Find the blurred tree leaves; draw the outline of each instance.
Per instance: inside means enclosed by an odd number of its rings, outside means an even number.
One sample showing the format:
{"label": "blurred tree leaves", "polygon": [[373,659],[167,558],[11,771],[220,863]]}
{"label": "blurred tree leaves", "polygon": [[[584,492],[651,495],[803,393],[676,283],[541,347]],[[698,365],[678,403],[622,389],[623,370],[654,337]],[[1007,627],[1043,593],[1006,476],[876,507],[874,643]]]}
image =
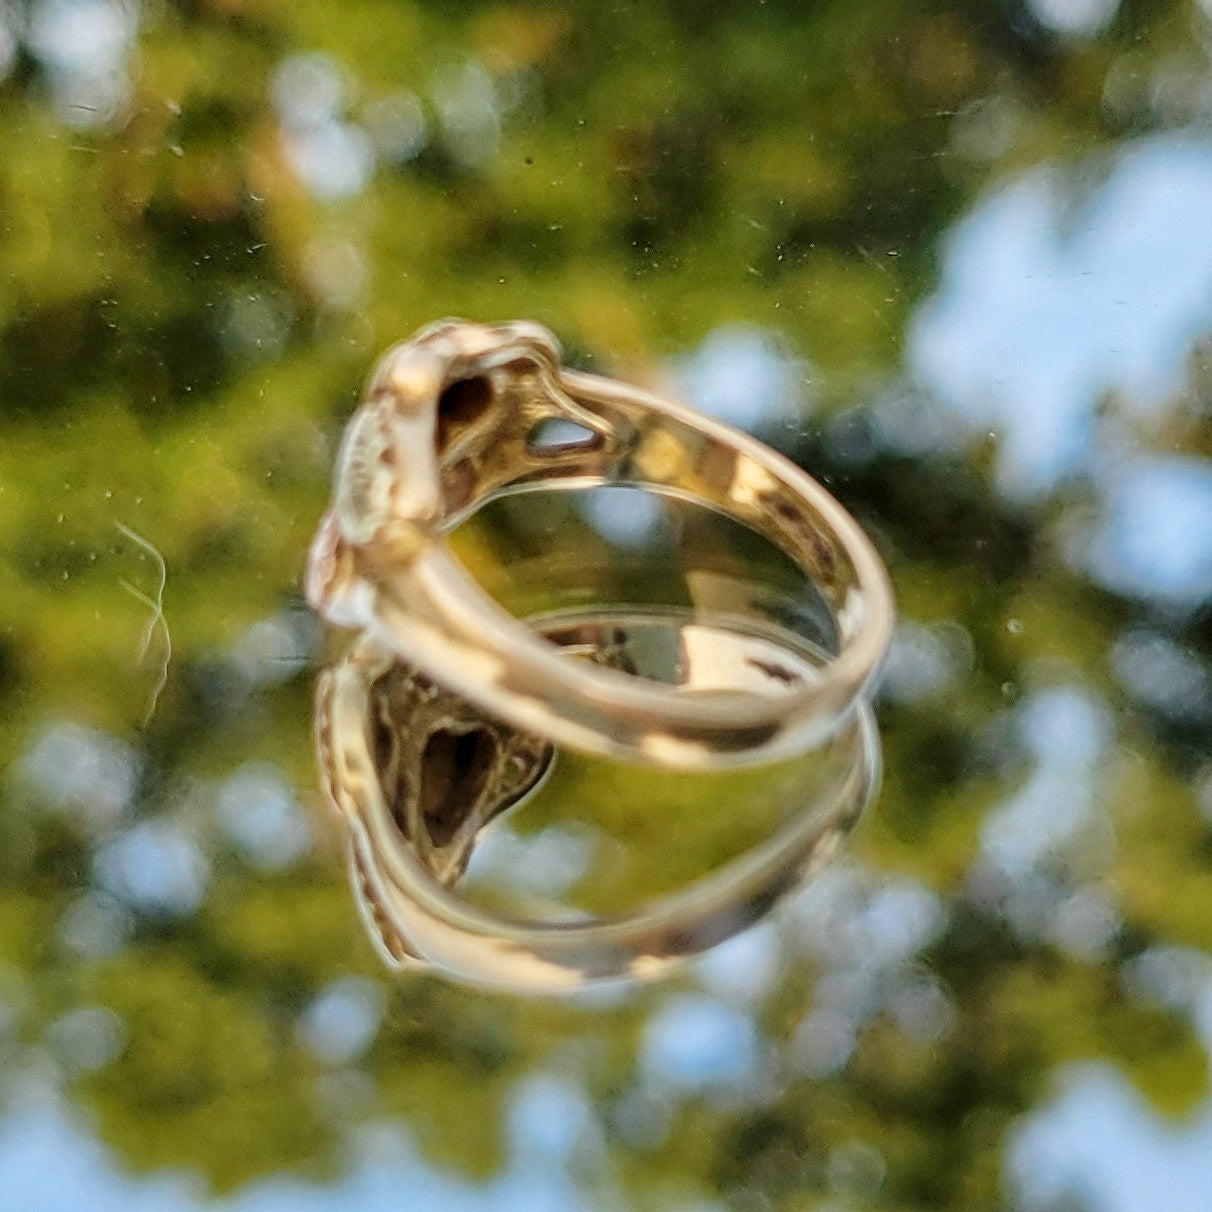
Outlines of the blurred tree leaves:
{"label": "blurred tree leaves", "polygon": [[[326,493],[333,444],[372,357],[421,323],[446,314],[549,322],[582,364],[646,376],[720,324],[744,322],[773,328],[812,362],[827,415],[864,403],[894,374],[908,314],[933,280],[940,236],[990,179],[1059,150],[1064,155],[1143,128],[1140,112],[1101,103],[1113,62],[1147,63],[1187,50],[1189,4],[1126,5],[1106,36],[1090,43],[1049,39],[1016,3],[417,3],[356,0],[148,0],[128,65],[130,96],[112,122],[56,115],[54,75],[26,45],[0,90],[0,750],[11,767],[47,720],[67,716],[138,740],[144,759],[135,814],[154,814],[177,802],[169,792],[208,785],[247,756],[272,757],[300,790],[312,787],[301,676],[251,692],[230,671],[237,638],[253,623],[294,604],[303,553]],[[565,1064],[582,1076],[606,1124],[613,1166],[640,1206],[668,1206],[674,1195],[764,1193],[771,1207],[816,1207],[838,1148],[867,1141],[883,1160],[871,1207],[968,1209],[997,1206],[1008,1127],[1045,1093],[1055,1067],[1080,1057],[1120,1064],[1161,1112],[1179,1114],[1205,1091],[1205,1059],[1181,1017],[1128,998],[1115,963],[1159,941],[1209,949],[1207,833],[1162,742],[1128,729],[1135,754],[1106,795],[1119,840],[1110,875],[1125,921],[1121,954],[1080,959],[1044,940],[1017,938],[963,886],[988,808],[1026,776],[1008,741],[1003,765],[981,764],[980,736],[1011,706],[1025,675],[1105,681],[1102,658],[1126,610],[1061,568],[1040,538],[1039,522],[996,501],[988,484],[987,452],[845,463],[822,440],[819,418],[799,437],[804,460],[874,526],[891,560],[906,615],[958,620],[974,638],[976,657],[953,698],[887,710],[888,784],[857,851],[873,870],[904,871],[936,890],[949,908],[945,931],[924,957],[943,982],[956,1016],[946,1036],[914,1041],[887,1013],[876,1013],[842,1073],[818,1079],[780,1069],[760,1106],[686,1096],[667,1134],[640,1141],[619,1114],[658,990],[612,1009],[535,1005],[403,980],[391,992],[384,1027],[358,1066],[374,1080],[366,1104],[347,1116],[326,1114],[316,1093],[321,1066],[298,1042],[298,1013],[328,981],[379,972],[348,901],[330,829],[315,856],[283,874],[254,873],[216,845],[212,891],[195,917],[139,920],[116,954],[80,957],[56,942],[57,921],[90,883],[90,838],[13,791],[5,800],[0,951],[6,974],[31,989],[28,1032],[81,1001],[111,1007],[127,1043],[118,1060],[79,1079],[78,1094],[95,1110],[98,1133],[135,1168],[196,1169],[222,1190],[283,1168],[326,1173],[360,1115],[402,1116],[427,1156],[479,1179],[503,1161],[501,1118],[513,1082],[536,1067]],[[292,57],[321,55],[335,84],[329,115],[366,133],[378,104],[411,97],[425,122],[406,156],[380,152],[372,174],[343,197],[308,188],[275,105],[282,64]],[[147,607],[121,585],[151,594],[155,562],[120,534],[118,521],[146,537],[168,566],[169,683],[144,734],[155,664],[138,660]],[[1003,150],[955,151],[955,119],[996,93],[1017,106],[1018,137]],[[772,1039],[786,1039],[815,1003],[807,969],[787,972],[760,1010]],[[682,869],[651,848],[649,867],[586,893],[613,904]],[[624,799],[627,776],[593,782],[594,804],[605,813]],[[678,858],[689,870],[711,865],[720,834]],[[199,830],[207,810],[182,792],[182,819]]]}

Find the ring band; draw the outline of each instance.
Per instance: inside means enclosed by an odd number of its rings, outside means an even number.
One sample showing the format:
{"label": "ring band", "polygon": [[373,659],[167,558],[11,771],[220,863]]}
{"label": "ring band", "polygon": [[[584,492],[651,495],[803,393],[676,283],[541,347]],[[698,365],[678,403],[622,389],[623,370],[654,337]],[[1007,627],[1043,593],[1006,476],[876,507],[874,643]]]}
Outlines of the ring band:
{"label": "ring band", "polygon": [[[555,338],[539,325],[523,322],[491,327],[445,320],[389,351],[373,374],[362,405],[349,423],[338,462],[333,500],[311,550],[306,584],[309,601],[329,622],[370,634],[386,649],[494,717],[579,751],[685,770],[709,770],[772,761],[799,753],[833,734],[869,685],[888,645],[893,619],[892,593],[880,558],[856,522],[817,481],[755,439],[678,403],[605,377],[561,369]],[[830,609],[830,658],[811,681],[772,684],[761,694],[742,691],[695,697],[605,667],[576,663],[490,599],[449,552],[443,535],[489,500],[526,490],[627,485],[697,502],[749,525],[793,558]],[[544,443],[543,428],[558,421],[575,428],[575,439]]]}

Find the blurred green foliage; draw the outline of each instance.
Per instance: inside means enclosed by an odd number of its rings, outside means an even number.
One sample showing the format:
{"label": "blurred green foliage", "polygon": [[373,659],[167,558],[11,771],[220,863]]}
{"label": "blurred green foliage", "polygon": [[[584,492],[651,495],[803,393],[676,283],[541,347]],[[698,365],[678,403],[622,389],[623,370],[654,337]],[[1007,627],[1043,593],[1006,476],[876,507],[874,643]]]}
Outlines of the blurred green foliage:
{"label": "blurred green foliage", "polygon": [[[1184,0],[1128,3],[1099,40],[1052,39],[1010,0],[775,0],[493,3],[404,0],[147,0],[129,65],[131,94],[112,121],[73,121],[56,112],[52,74],[24,47],[0,88],[0,752],[11,769],[0,827],[0,964],[25,992],[21,1031],[31,1044],[67,1008],[98,1002],[120,1015],[128,1037],[118,1058],[73,1083],[104,1140],[133,1168],[188,1167],[222,1190],[281,1169],[332,1174],[351,1126],[373,1116],[402,1116],[427,1157],[479,1178],[502,1163],[501,1111],[512,1082],[537,1068],[570,1065],[602,1113],[614,1170],[639,1207],[748,1191],[781,1209],[811,1208],[830,1193],[827,1158],[850,1141],[869,1141],[886,1167],[871,1207],[974,1210],[1000,1205],[1005,1134],[1067,1060],[1096,1056],[1120,1065],[1161,1113],[1182,1114],[1205,1092],[1204,1057],[1184,1019],[1128,996],[1119,966],[1159,941],[1208,950],[1212,873],[1186,778],[1193,754],[1143,714],[1116,717],[1125,756],[1098,793],[1120,839],[1102,887],[1119,902],[1125,925],[1108,954],[1085,959],[1015,933],[965,886],[986,810],[1026,778],[1011,739],[1000,763],[981,762],[975,740],[1045,668],[1107,691],[1103,656],[1133,608],[1084,584],[1040,541],[1040,518],[1007,509],[989,488],[987,454],[878,458],[860,469],[831,461],[820,418],[865,401],[896,371],[907,316],[934,280],[940,236],[993,179],[1049,155],[1071,156],[1141,131],[1147,119],[1100,104],[1108,71],[1127,54],[1143,65],[1188,52],[1196,10]],[[837,1075],[811,1079],[787,1064],[759,1105],[685,1097],[665,1139],[639,1143],[614,1112],[636,1080],[636,1046],[654,990],[605,1009],[489,997],[417,977],[392,985],[386,1022],[360,1065],[374,1080],[364,1102],[334,1113],[314,1093],[323,1069],[294,1032],[299,1011],[333,977],[379,972],[349,907],[336,835],[312,790],[307,674],[252,693],[231,677],[228,655],[249,626],[297,603],[303,553],[325,498],[335,439],[377,350],[443,314],[546,321],[580,364],[659,382],[664,362],[727,322],[768,326],[816,368],[820,410],[796,439],[799,454],[873,530],[890,561],[904,613],[922,622],[956,619],[974,638],[973,670],[942,702],[885,710],[886,789],[855,845],[872,871],[911,874],[943,898],[947,925],[922,958],[950,995],[955,1020],[943,1036],[915,1040],[881,1010],[861,1032],[853,1058]],[[141,919],[118,952],[83,957],[60,942],[60,918],[88,887],[97,832],[44,810],[15,769],[33,734],[60,717],[106,730],[138,747],[137,814],[173,813],[202,830],[214,881],[196,915]],[[367,183],[344,198],[320,198],[300,179],[271,99],[282,63],[297,55],[326,55],[344,82],[336,117],[368,125],[399,94],[419,97],[429,136],[414,156],[381,156]],[[319,841],[311,858],[279,875],[252,870],[197,824],[218,780],[249,758],[277,762],[313,812]],[[1021,128],[1012,145],[983,159],[954,152],[954,116],[994,92],[1014,98]],[[121,522],[163,554],[173,659],[149,722],[163,636],[139,657],[148,608],[126,586],[156,596],[156,563],[116,527]],[[759,1009],[771,1039],[785,1042],[814,1003],[811,965],[796,959]],[[622,903],[661,872],[634,870],[607,890]],[[1059,882],[1081,882],[1082,854],[1057,855]],[[608,810],[626,791],[602,779],[597,805]],[[497,100],[487,115],[473,108],[476,88]]]}

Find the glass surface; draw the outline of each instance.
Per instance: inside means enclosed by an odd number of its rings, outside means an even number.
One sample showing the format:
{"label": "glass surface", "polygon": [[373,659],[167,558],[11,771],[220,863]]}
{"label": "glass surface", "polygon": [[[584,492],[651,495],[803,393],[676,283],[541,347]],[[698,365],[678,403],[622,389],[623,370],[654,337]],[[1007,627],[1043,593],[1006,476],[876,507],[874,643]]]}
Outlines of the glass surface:
{"label": "glass surface", "polygon": [[[46,1212],[311,1212],[451,1208],[1206,1212],[1212,1195],[1212,752],[1212,4],[1207,0],[649,0],[604,4],[580,0],[0,0],[0,1207]],[[321,806],[310,749],[310,682],[326,646],[298,591],[305,548],[325,502],[338,433],[379,350],[440,315],[546,322],[576,365],[652,385],[757,434],[820,477],[873,535],[892,572],[901,618],[879,697],[885,785],[840,859],[772,919],[661,984],[564,1003],[476,993],[427,977],[389,979],[360,931],[346,883],[339,830]],[[502,560],[541,560],[546,540],[520,499],[467,535],[461,552],[488,586]],[[667,524],[649,499],[624,494],[577,514],[586,541],[625,556]],[[516,865],[553,887],[578,856],[547,827],[516,835]],[[741,539],[706,562],[726,589]],[[692,557],[710,544],[689,522],[671,540]]]}

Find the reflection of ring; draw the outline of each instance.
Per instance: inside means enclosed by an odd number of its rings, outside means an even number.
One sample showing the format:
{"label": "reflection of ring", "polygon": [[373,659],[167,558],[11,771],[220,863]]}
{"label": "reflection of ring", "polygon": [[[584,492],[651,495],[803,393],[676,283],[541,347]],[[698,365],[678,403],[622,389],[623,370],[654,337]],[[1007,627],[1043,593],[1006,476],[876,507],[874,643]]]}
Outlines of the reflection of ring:
{"label": "reflection of ring", "polygon": [[[430,965],[470,982],[534,991],[572,990],[603,980],[656,976],[668,964],[713,946],[755,922],[829,858],[857,820],[872,791],[880,768],[877,738],[869,706],[864,701],[830,741],[813,755],[826,773],[812,797],[766,840],[699,881],[621,918],[521,923],[481,908],[451,891],[483,826],[536,785],[550,762],[551,747],[480,715],[464,701],[440,689],[365,636],[318,683],[315,738],[328,794],[350,828],[352,877],[368,931],[389,963],[402,968]],[[693,663],[684,672],[686,689],[694,690]],[[411,750],[411,761],[399,762],[399,749]]]}
{"label": "reflection of ring", "polygon": [[[386,650],[495,718],[581,751],[687,770],[720,769],[789,757],[835,733],[868,684],[886,648],[893,617],[890,591],[880,559],[858,525],[815,480],[756,440],[683,406],[608,378],[561,369],[554,339],[539,325],[517,323],[494,327],[444,321],[389,351],[371,379],[364,403],[349,423],[338,466],[333,503],[313,544],[307,577],[308,599],[330,622],[367,632]],[[695,696],[600,665],[569,661],[560,650],[491,601],[450,554],[442,535],[490,499],[530,489],[585,488],[605,484],[626,484],[699,502],[749,525],[794,558],[828,606],[831,656],[813,679],[767,687],[762,693],[740,690]],[[562,441],[551,438],[552,423],[563,422]]]}

